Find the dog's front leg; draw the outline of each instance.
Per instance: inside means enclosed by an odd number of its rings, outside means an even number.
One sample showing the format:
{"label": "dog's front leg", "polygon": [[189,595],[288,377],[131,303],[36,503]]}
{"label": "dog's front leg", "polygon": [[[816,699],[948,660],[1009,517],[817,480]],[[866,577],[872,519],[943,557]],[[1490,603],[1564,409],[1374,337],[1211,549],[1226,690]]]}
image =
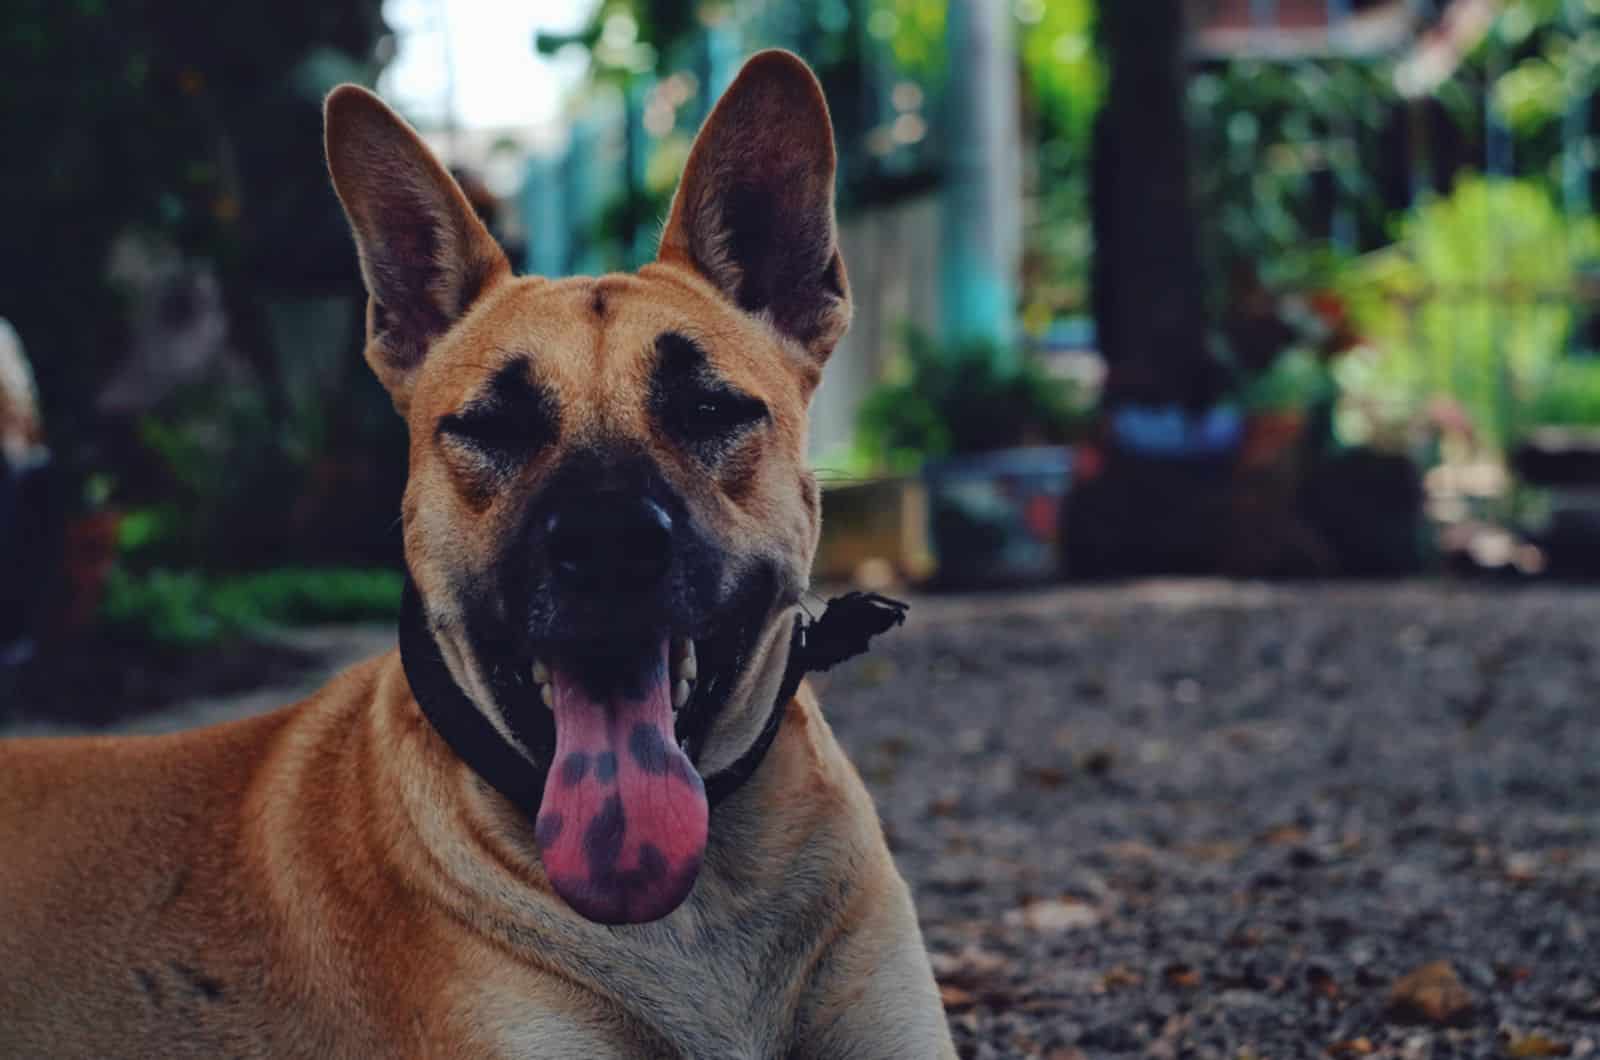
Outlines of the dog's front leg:
{"label": "dog's front leg", "polygon": [[847,927],[820,956],[813,977],[800,1038],[790,1060],[954,1060],[956,1054],[907,887],[892,867],[888,866],[863,917]]}

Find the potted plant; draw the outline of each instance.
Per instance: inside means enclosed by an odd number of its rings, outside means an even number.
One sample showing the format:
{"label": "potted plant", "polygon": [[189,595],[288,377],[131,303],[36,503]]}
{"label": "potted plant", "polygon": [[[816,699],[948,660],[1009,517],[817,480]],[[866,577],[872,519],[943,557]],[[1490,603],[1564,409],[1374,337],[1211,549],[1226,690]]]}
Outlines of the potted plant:
{"label": "potted plant", "polygon": [[1519,436],[1512,452],[1513,464],[1523,481],[1538,486],[1593,486],[1600,483],[1600,358],[1589,356],[1571,356],[1552,365],[1519,413]]}
{"label": "potted plant", "polygon": [[1247,382],[1240,392],[1240,405],[1244,415],[1244,430],[1239,459],[1244,467],[1269,466],[1282,461],[1296,450],[1306,433],[1308,423],[1317,409],[1331,401],[1334,389],[1328,367],[1313,350],[1305,346],[1295,346],[1282,352],[1266,370]]}
{"label": "potted plant", "polygon": [[1600,573],[1600,507],[1594,493],[1600,485],[1600,357],[1572,355],[1552,364],[1517,413],[1517,439],[1511,450],[1511,464],[1520,487],[1515,493],[1518,526],[1542,552],[1543,563],[1552,574],[1593,578]]}
{"label": "potted plant", "polygon": [[1023,583],[1055,576],[1058,512],[1069,482],[1071,457],[1066,445],[1087,421],[1087,404],[1072,384],[1052,375],[1035,362],[984,342],[944,348],[920,334],[912,333],[896,372],[865,399],[859,417],[859,444],[891,471],[916,472],[926,499],[926,523],[935,581],[943,587],[968,587]]}

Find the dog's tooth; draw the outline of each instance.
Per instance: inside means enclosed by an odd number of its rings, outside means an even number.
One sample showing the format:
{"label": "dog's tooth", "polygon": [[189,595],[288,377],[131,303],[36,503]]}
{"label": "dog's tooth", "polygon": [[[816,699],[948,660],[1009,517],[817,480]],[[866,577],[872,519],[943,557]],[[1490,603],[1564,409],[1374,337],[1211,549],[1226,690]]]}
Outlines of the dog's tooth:
{"label": "dog's tooth", "polygon": [[678,672],[680,679],[689,682],[694,682],[698,675],[696,656],[691,652],[680,664]]}
{"label": "dog's tooth", "polygon": [[542,684],[540,687],[540,696],[542,701],[546,707],[553,710],[553,699],[554,701],[553,687],[549,684]]}
{"label": "dog's tooth", "polygon": [[532,675],[535,682],[541,684],[547,684],[550,680],[550,673],[547,665],[541,660],[535,660],[532,667]]}
{"label": "dog's tooth", "polygon": [[672,695],[672,701],[674,709],[682,708],[686,703],[689,697],[690,689],[688,682],[680,678],[674,685]]}

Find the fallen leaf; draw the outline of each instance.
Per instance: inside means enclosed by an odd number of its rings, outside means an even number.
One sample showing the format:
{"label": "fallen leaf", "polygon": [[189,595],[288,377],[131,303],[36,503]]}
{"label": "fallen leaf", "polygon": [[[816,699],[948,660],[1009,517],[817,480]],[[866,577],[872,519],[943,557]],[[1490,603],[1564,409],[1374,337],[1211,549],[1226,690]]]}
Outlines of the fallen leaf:
{"label": "fallen leaf", "polygon": [[1421,967],[1402,977],[1392,985],[1388,998],[1387,1015],[1392,1021],[1406,1023],[1424,1023],[1439,1026],[1460,1026],[1469,1020],[1474,1007],[1474,1000],[1448,961],[1436,961]]}
{"label": "fallen leaf", "polygon": [[1571,1055],[1572,1047],[1566,1043],[1558,1042],[1538,1032],[1522,1036],[1513,1036],[1506,1044],[1506,1052],[1508,1056],[1517,1058],[1536,1057],[1562,1057]]}
{"label": "fallen leaf", "polygon": [[977,998],[975,994],[961,987],[948,984],[941,984],[939,989],[941,1000],[945,1009],[952,1012],[971,1008],[976,1004]]}
{"label": "fallen leaf", "polygon": [[933,799],[928,806],[928,813],[934,817],[951,817],[960,806],[959,796],[947,795]]}
{"label": "fallen leaf", "polygon": [[1102,988],[1108,991],[1136,987],[1143,983],[1143,976],[1138,972],[1123,965],[1116,965],[1103,974],[1100,981]]}
{"label": "fallen leaf", "polygon": [[1168,966],[1164,971],[1164,977],[1169,986],[1182,989],[1191,989],[1199,986],[1201,982],[1201,976],[1197,970],[1187,964],[1174,964]]}
{"label": "fallen leaf", "polygon": [[1331,1057],[1343,1057],[1366,1056],[1371,1054],[1376,1050],[1373,1044],[1366,1036],[1353,1039],[1331,1043],[1324,1051]]}

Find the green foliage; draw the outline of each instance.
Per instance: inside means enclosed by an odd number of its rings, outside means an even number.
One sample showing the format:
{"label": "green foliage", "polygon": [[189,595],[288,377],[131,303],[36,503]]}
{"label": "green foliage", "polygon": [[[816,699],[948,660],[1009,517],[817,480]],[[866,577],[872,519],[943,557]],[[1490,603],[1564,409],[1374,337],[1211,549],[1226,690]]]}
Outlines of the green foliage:
{"label": "green foliage", "polygon": [[1537,132],[1549,123],[1559,120],[1566,108],[1567,96],[1563,73],[1559,66],[1542,56],[1535,56],[1520,63],[1497,81],[1493,91],[1495,103],[1513,130],[1523,134]]}
{"label": "green foliage", "polygon": [[[909,333],[903,357],[890,378],[865,397],[858,416],[858,443],[890,472],[909,473],[926,460],[1029,444],[1061,443],[1071,438],[1088,419],[1088,401],[1067,381],[1054,377],[1028,358],[1003,358],[991,344],[979,343],[945,349],[918,332]],[[1007,362],[1019,364],[1014,370],[999,367]]]}
{"label": "green foliage", "polygon": [[1490,88],[1493,102],[1514,132],[1525,138],[1536,137],[1557,123],[1578,96],[1593,93],[1595,73],[1600,67],[1600,29],[1593,24],[1600,13],[1598,0],[1581,0],[1577,26],[1568,18],[1568,0],[1514,0],[1506,4],[1493,33],[1482,43],[1473,58],[1474,63],[1486,65],[1510,52],[1510,68],[1501,73]]}
{"label": "green foliage", "polygon": [[102,620],[109,629],[121,635],[164,645],[197,646],[260,633],[277,626],[324,623],[392,620],[398,611],[404,578],[394,571],[284,568],[238,577],[211,577],[197,571],[160,568],[136,575],[119,567],[110,574],[102,607]]}
{"label": "green foliage", "polygon": [[933,0],[870,0],[864,6],[869,34],[889,42],[893,56],[903,69],[915,76],[931,82],[944,77],[946,62],[945,34],[947,4]]}
{"label": "green foliage", "polygon": [[1437,94],[1467,131],[1482,125],[1487,105],[1512,133],[1517,171],[1558,182],[1568,153],[1576,150],[1592,159],[1599,144],[1586,126],[1578,142],[1571,142],[1561,118],[1593,95],[1600,77],[1600,0],[1505,0],[1492,27],[1467,58],[1461,69]]}
{"label": "green foliage", "polygon": [[1496,181],[1464,179],[1451,196],[1421,205],[1403,220],[1397,246],[1362,260],[1340,285],[1357,326],[1382,353],[1371,367],[1373,384],[1417,401],[1435,394],[1451,395],[1466,409],[1484,441],[1502,446],[1514,432],[1517,396],[1532,393],[1565,355],[1573,323],[1575,269],[1600,249],[1600,229],[1593,218],[1565,218],[1541,184],[1527,181]]}
{"label": "green foliage", "polygon": [[1528,428],[1550,426],[1600,428],[1600,359],[1593,356],[1569,356],[1553,364],[1537,387],[1520,416],[1521,425]]}
{"label": "green foliage", "polygon": [[1043,112],[1051,130],[1056,130],[1081,150],[1087,147],[1093,122],[1104,96],[1105,69],[1095,46],[1096,0],[1030,0],[1016,6],[1022,25],[1020,44],[1023,68],[1037,107]]}
{"label": "green foliage", "polygon": [[160,413],[142,416],[136,424],[137,437],[160,471],[159,502],[137,508],[133,529],[122,529],[124,539],[156,561],[203,564],[211,568],[283,559],[270,554],[277,545],[270,538],[286,538],[282,525],[288,511],[303,492],[308,460],[297,451],[300,431],[321,424],[293,416],[278,420],[269,412],[258,389],[242,387],[191,386],[168,399]]}
{"label": "green foliage", "polygon": [[1270,285],[1289,278],[1275,275],[1283,265],[1291,273],[1322,245],[1316,177],[1331,172],[1340,201],[1369,232],[1382,229],[1382,200],[1370,162],[1379,148],[1376,139],[1395,96],[1384,69],[1352,63],[1294,64],[1239,62],[1197,73],[1190,79],[1188,105],[1194,139],[1197,212],[1202,221],[1202,251],[1213,286],[1208,293],[1213,307],[1223,310],[1228,294],[1223,283],[1237,262],[1251,262]]}
{"label": "green foliage", "polygon": [[[1104,90],[1104,68],[1094,47],[1096,0],[1022,0],[1014,6],[1022,68],[1035,105],[1054,129],[1067,133],[1079,145],[1085,145]],[[946,4],[940,0],[871,0],[866,4],[868,33],[888,41],[895,60],[905,72],[928,83],[938,83],[946,74]]]}
{"label": "green foliage", "polygon": [[1250,412],[1305,410],[1334,396],[1334,382],[1326,363],[1310,348],[1298,347],[1279,355],[1267,370],[1248,382],[1240,394],[1240,407]]}
{"label": "green foliage", "polygon": [[160,644],[183,645],[201,645],[244,632],[229,616],[219,615],[208,600],[204,578],[197,572],[154,571],[142,577],[135,577],[116,567],[108,579],[101,607],[101,622],[114,633]]}
{"label": "green foliage", "polygon": [[212,583],[213,598],[218,612],[235,615],[253,615],[263,624],[292,625],[393,619],[398,613],[404,581],[402,574],[389,570],[283,568],[244,576],[218,579]]}

